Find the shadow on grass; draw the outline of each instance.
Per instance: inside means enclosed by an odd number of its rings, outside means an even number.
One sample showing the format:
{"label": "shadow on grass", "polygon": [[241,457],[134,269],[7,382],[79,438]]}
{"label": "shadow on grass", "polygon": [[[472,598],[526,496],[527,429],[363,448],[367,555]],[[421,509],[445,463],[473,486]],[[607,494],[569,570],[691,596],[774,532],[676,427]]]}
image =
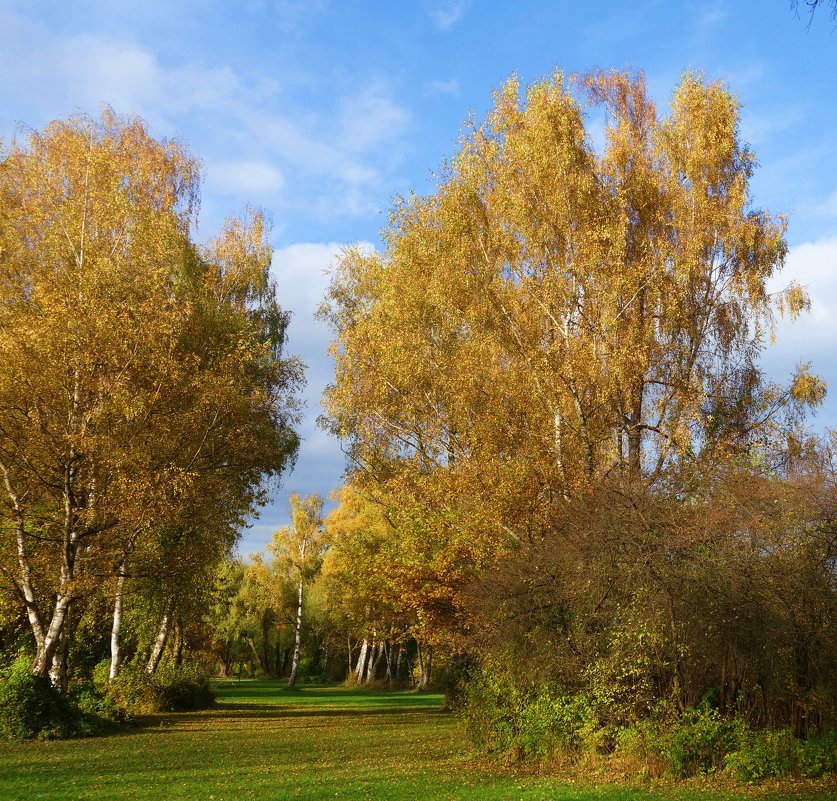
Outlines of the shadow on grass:
{"label": "shadow on grass", "polygon": [[[163,732],[182,727],[203,729],[207,723],[212,728],[237,728],[236,721],[245,726],[249,723],[287,720],[344,719],[381,725],[388,716],[394,726],[403,720],[404,716],[428,715],[449,716],[449,712],[442,709],[439,696],[420,695],[409,691],[382,692],[340,687],[314,689],[306,687],[304,691],[280,689],[275,681],[271,684],[260,682],[258,688],[254,682],[249,685],[250,693],[230,693],[228,687],[218,688],[220,697],[216,705],[208,709],[190,712],[152,714],[138,717],[134,723],[113,733],[125,736],[138,733],[153,733],[156,728]],[[264,702],[265,695],[271,697],[271,701]],[[245,700],[249,694],[254,700]]]}
{"label": "shadow on grass", "polygon": [[392,697],[396,696],[431,697],[434,693],[421,693],[408,687],[394,687],[333,684],[298,684],[292,689],[287,687],[287,680],[221,679],[213,682],[215,688],[222,694],[244,692],[257,692],[283,695],[288,697],[307,696],[318,697],[351,696],[365,697],[372,696]]}
{"label": "shadow on grass", "polygon": [[239,700],[245,702],[249,699],[264,704],[289,705],[304,704],[336,706],[341,705],[386,705],[394,708],[403,705],[410,705],[431,707],[440,705],[443,697],[439,694],[426,694],[407,689],[395,689],[391,690],[379,688],[311,685],[289,689],[285,686],[285,682],[251,681],[242,683],[232,682],[220,682],[215,685],[216,692],[221,703]]}
{"label": "shadow on grass", "polygon": [[243,717],[263,717],[286,718],[311,717],[354,717],[358,718],[390,715],[394,717],[405,715],[443,713],[440,707],[416,706],[407,705],[401,706],[385,706],[367,707],[357,706],[340,708],[315,706],[311,708],[290,707],[276,704],[236,703],[222,702],[212,709],[201,713],[201,717],[222,717],[226,718]]}

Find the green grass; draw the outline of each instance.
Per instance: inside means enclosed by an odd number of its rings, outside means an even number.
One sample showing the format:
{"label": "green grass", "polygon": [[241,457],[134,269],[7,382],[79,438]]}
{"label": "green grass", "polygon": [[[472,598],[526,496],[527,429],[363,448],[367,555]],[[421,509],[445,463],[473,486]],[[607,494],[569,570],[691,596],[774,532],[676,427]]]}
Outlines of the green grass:
{"label": "green grass", "polygon": [[[144,720],[140,726],[112,736],[69,741],[16,743],[0,741],[0,800],[5,801],[55,801],[132,799],[226,801],[297,799],[385,799],[393,801],[451,799],[470,801],[565,799],[620,801],[630,799],[699,799],[706,801],[740,797],[728,792],[680,789],[676,791],[586,786],[542,778],[509,776],[471,761],[458,719],[440,709],[440,696],[315,687],[289,691],[277,682],[235,681],[219,684],[219,707],[204,712],[166,715]],[[837,795],[811,790],[809,797],[837,799]],[[798,791],[785,798],[800,798]]]}

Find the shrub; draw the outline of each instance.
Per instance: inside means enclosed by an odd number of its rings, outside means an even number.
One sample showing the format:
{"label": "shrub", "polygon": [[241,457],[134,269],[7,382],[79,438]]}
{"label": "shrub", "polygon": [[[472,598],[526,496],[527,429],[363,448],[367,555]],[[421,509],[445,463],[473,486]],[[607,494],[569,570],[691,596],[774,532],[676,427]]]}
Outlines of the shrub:
{"label": "shrub", "polygon": [[112,698],[102,693],[92,683],[85,683],[74,687],[69,697],[71,702],[87,720],[94,731],[106,730],[114,725],[130,719],[130,715],[118,706]]}
{"label": "shrub", "polygon": [[520,689],[509,676],[499,671],[480,670],[475,672],[467,685],[466,698],[463,710],[469,736],[482,751],[533,759],[553,758],[558,752],[564,755],[588,749],[596,750],[602,729],[598,726],[588,697],[582,694],[573,696],[562,694],[548,684],[527,690]]}
{"label": "shrub", "polygon": [[543,685],[537,691],[530,694],[520,706],[519,744],[526,757],[552,757],[557,752],[577,752],[591,748],[595,751],[599,743],[591,741],[591,732],[599,727],[593,725],[594,715],[587,696],[583,695],[570,696],[557,693],[553,688]]}
{"label": "shrub", "polygon": [[686,709],[682,716],[672,701],[659,701],[646,715],[629,726],[617,726],[608,720],[608,706],[602,706],[600,694],[568,695],[548,684],[522,689],[507,672],[485,668],[473,670],[465,687],[463,714],[470,739],[485,753],[538,761],[587,755],[611,760],[610,767],[630,767],[645,776],[669,775],[679,779],[725,771],[739,781],[757,781],[768,778],[800,777],[819,778],[837,772],[837,730],[809,740],[797,740],[789,729],[753,730],[743,720],[723,718],[716,709],[705,706]]}
{"label": "shrub", "polygon": [[35,676],[31,671],[31,659],[24,656],[16,660],[0,679],[0,734],[7,737],[20,738],[64,738],[84,732],[85,728],[77,709],[51,685],[48,679]]}
{"label": "shrub", "polygon": [[739,721],[723,719],[715,708],[686,709],[682,719],[672,733],[667,755],[672,773],[679,778],[711,774],[723,768],[726,757],[738,747],[742,732],[742,725]]}
{"label": "shrub", "polygon": [[819,737],[809,739],[800,743],[800,748],[798,754],[797,772],[809,778],[818,778],[837,773],[837,728]]}
{"label": "shrub", "polygon": [[451,711],[459,712],[464,711],[467,700],[468,687],[471,679],[471,674],[475,669],[475,665],[470,657],[463,655],[455,655],[448,660],[441,674],[436,681],[439,689],[444,695],[444,708]]}
{"label": "shrub", "polygon": [[756,781],[771,777],[782,778],[793,772],[795,761],[796,743],[789,729],[774,730],[746,731],[737,750],[726,756],[726,768],[740,781]]}
{"label": "shrub", "polygon": [[159,712],[190,711],[206,708],[214,704],[214,694],[209,677],[200,665],[193,663],[185,663],[179,666],[167,664],[161,665],[154,674],[148,674],[142,664],[125,666],[115,679],[107,685],[107,695],[118,708],[130,714],[146,714]]}
{"label": "shrub", "polygon": [[809,778],[818,778],[837,771],[837,731],[832,731],[821,737],[801,740],[795,738],[790,729],[748,731],[743,736],[738,749],[726,757],[727,770],[737,779],[743,781],[758,781],[769,778],[783,778],[787,776],[805,776]]}
{"label": "shrub", "polygon": [[519,692],[514,684],[501,672],[488,669],[477,670],[467,688],[464,716],[469,737],[479,749],[487,753],[505,752],[510,750],[515,742],[518,729],[516,709],[520,704]]}
{"label": "shrub", "polygon": [[209,677],[202,667],[195,663],[185,663],[179,666],[167,665],[160,668],[153,676],[153,684],[160,700],[160,711],[190,711],[208,708],[214,704],[215,696]]}

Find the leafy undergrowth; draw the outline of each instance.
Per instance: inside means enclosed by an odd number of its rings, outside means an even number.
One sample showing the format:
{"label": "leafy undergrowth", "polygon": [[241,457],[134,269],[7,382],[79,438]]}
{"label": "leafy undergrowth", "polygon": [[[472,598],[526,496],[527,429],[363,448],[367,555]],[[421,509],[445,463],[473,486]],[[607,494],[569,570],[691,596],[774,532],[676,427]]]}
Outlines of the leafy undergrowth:
{"label": "leafy undergrowth", "polygon": [[837,799],[837,792],[828,792],[823,785],[796,788],[783,794],[765,787],[745,791],[691,786],[676,788],[619,787],[506,774],[470,760],[459,720],[440,710],[440,696],[339,688],[311,687],[288,692],[279,682],[242,681],[218,684],[218,708],[202,712],[161,715],[141,720],[141,726],[109,737],[57,742],[0,742],[0,799],[19,801],[117,800],[132,798],[199,799],[203,801],[366,799],[408,800],[459,799],[463,801],[597,799],[671,799],[711,801],[753,795],[767,799],[811,797]]}

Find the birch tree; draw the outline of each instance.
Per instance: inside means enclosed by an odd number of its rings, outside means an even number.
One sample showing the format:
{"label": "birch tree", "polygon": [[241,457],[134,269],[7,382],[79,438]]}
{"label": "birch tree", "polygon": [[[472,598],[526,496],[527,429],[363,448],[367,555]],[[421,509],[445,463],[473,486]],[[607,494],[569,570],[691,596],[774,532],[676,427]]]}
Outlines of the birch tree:
{"label": "birch tree", "polygon": [[272,544],[268,548],[274,563],[296,586],[296,608],[294,618],[294,647],[288,688],[294,687],[298,676],[302,637],[304,593],[306,588],[320,572],[324,555],[328,545],[322,518],[323,499],[315,494],[302,498],[293,493],[290,497],[291,515],[291,524],[280,529],[274,533]]}
{"label": "birch tree", "polygon": [[[295,451],[295,391],[301,379],[300,364],[282,357],[286,316],[277,305],[268,277],[269,255],[262,216],[231,222],[208,248],[201,250],[188,237],[196,219],[199,165],[179,143],[154,141],[138,118],[123,119],[106,110],[100,121],[78,116],[29,134],[23,144],[14,143],[0,165],[0,483],[0,572],[25,607],[36,647],[33,669],[40,676],[61,669],[54,662],[72,603],[96,591],[104,577],[124,575],[144,543],[165,525],[178,525],[203,502],[216,532],[242,520],[263,498],[262,480],[279,474]],[[120,609],[114,608],[114,643],[118,642]]]}
{"label": "birch tree", "polygon": [[[766,381],[757,363],[779,313],[798,314],[809,302],[797,284],[771,296],[766,286],[782,267],[786,251],[784,218],[751,207],[749,186],[756,158],[739,136],[739,104],[724,85],[687,73],[673,92],[667,115],[659,114],[641,76],[612,71],[568,77],[558,73],[523,90],[515,78],[501,88],[484,123],[473,122],[433,195],[399,198],[392,211],[383,253],[347,249],[336,268],[322,314],[333,326],[336,376],[324,399],[332,431],[348,443],[357,482],[375,483],[420,551],[436,553],[439,594],[424,610],[456,607],[460,583],[505,550],[547,535],[565,504],[605,479],[664,491],[671,475],[699,459],[720,463],[757,451],[824,396],[824,385],[802,365],[786,386]],[[603,146],[594,145],[584,115],[595,110],[605,116]]]}

